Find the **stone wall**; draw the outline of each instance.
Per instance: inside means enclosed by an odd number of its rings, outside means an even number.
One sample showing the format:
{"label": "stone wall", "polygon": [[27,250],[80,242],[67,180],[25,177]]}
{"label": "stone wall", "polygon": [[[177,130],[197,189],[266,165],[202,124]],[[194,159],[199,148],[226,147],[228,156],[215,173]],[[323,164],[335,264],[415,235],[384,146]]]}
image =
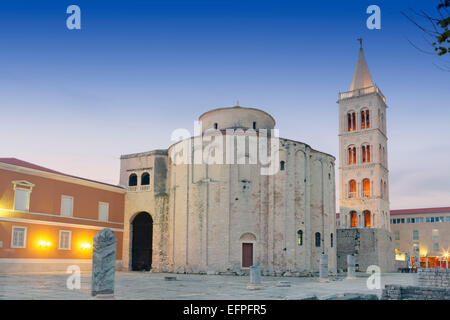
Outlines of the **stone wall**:
{"label": "stone wall", "polygon": [[450,270],[448,269],[421,268],[417,272],[417,280],[419,286],[429,286],[445,288],[450,288]]}
{"label": "stone wall", "polygon": [[382,272],[391,272],[395,271],[395,252],[391,235],[387,230],[381,229],[376,229],[368,228],[364,229],[360,228],[354,228],[350,229],[337,229],[337,269],[347,270],[347,255],[353,254],[355,257],[355,262],[359,271],[365,272],[370,265],[376,265],[380,267]]}
{"label": "stone wall", "polygon": [[450,288],[434,287],[405,286],[395,285],[386,285],[383,290],[381,300],[450,300]]}
{"label": "stone wall", "polygon": [[[261,164],[178,164],[170,158],[168,166],[169,213],[168,256],[174,271],[193,273],[206,272],[217,273],[242,271],[242,243],[253,243],[253,261],[261,266],[263,274],[280,275],[288,271],[293,274],[319,270],[319,259],[323,251],[329,256],[329,272],[336,273],[336,260],[334,158],[329,155],[313,150],[305,143],[279,138],[279,161],[285,161],[285,170],[272,175],[261,175]],[[302,245],[298,244],[297,233],[300,229],[303,234]],[[179,143],[169,147],[169,154],[178,147]],[[228,152],[237,155],[236,142],[233,148]],[[320,234],[320,242],[316,246],[315,233]]]}

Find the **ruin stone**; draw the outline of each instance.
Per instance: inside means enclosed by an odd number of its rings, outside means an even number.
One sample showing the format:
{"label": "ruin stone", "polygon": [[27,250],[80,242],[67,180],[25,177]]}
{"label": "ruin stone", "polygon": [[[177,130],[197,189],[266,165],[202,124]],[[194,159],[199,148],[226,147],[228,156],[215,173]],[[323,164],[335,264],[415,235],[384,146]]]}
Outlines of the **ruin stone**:
{"label": "ruin stone", "polygon": [[103,295],[114,295],[114,289],[115,266],[116,260],[116,238],[112,230],[105,228],[98,233],[94,238],[93,245],[92,268],[92,285],[91,292],[92,296]]}

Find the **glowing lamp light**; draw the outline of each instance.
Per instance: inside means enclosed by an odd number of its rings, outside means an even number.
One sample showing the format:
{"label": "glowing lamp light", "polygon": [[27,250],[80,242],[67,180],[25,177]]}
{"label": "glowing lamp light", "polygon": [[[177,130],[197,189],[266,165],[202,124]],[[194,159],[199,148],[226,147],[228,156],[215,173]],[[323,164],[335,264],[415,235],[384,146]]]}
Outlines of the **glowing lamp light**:
{"label": "glowing lamp light", "polygon": [[81,249],[85,249],[86,250],[91,248],[91,244],[87,243],[82,243],[81,245]]}
{"label": "glowing lamp light", "polygon": [[42,240],[42,241],[39,242],[39,246],[42,247],[50,247],[51,245],[51,243],[47,241]]}

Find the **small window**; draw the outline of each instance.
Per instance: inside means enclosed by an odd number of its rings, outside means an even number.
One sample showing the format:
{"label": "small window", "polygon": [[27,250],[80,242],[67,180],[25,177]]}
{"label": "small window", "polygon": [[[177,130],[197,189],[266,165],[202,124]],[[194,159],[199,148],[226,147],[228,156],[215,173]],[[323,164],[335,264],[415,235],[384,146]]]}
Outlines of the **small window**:
{"label": "small window", "polygon": [[26,189],[16,188],[15,191],[14,206],[14,210],[21,211],[29,211],[30,195],[30,190]]}
{"label": "small window", "polygon": [[280,164],[280,171],[284,171],[285,169],[285,161],[281,161]]}
{"label": "small window", "polygon": [[149,185],[150,183],[150,174],[146,172],[144,172],[141,177],[141,185]]}
{"label": "small window", "polygon": [[320,247],[321,245],[321,236],[319,232],[316,232],[315,235],[315,245],[316,247]]}
{"label": "small window", "polygon": [[59,233],[59,249],[62,250],[70,250],[71,248],[71,231],[60,230]]}
{"label": "small window", "polygon": [[25,227],[12,227],[12,233],[11,248],[25,248],[26,246],[26,234],[27,228]]}
{"label": "small window", "polygon": [[256,122],[253,122],[253,129],[256,129]]}
{"label": "small window", "polygon": [[432,240],[434,241],[438,241],[439,239],[439,230],[437,229],[433,229],[432,232]]}
{"label": "small window", "polygon": [[73,215],[73,197],[67,196],[62,196],[61,201],[61,215],[63,216],[72,217]]}
{"label": "small window", "polygon": [[419,240],[419,231],[417,230],[413,230],[412,236],[413,240]]}
{"label": "small window", "polygon": [[137,186],[137,175],[133,173],[133,175],[132,173],[129,177],[129,181],[128,185],[131,186]]}
{"label": "small window", "polygon": [[303,232],[302,230],[298,230],[297,233],[297,242],[298,246],[302,246],[303,244]]}
{"label": "small window", "polygon": [[333,247],[334,243],[333,233],[331,233],[330,236],[330,243],[331,249]]}
{"label": "small window", "polygon": [[439,243],[433,243],[433,249],[435,252],[439,252],[440,250],[440,248]]}
{"label": "small window", "polygon": [[98,218],[100,222],[101,221],[107,222],[109,217],[109,203],[99,202],[99,214]]}
{"label": "small window", "polygon": [[218,123],[214,123],[214,129],[218,129]]}
{"label": "small window", "polygon": [[400,232],[399,231],[395,231],[394,234],[395,241],[396,240],[400,240]]}

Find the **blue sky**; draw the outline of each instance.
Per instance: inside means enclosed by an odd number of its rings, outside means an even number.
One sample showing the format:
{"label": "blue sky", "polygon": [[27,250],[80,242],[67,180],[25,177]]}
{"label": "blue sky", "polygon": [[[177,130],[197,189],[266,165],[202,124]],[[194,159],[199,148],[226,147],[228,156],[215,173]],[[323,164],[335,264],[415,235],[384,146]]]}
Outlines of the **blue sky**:
{"label": "blue sky", "polygon": [[[308,1],[191,1],[19,1],[0,4],[0,63],[1,157],[15,157],[68,173],[118,184],[120,155],[169,147],[171,132],[178,127],[193,130],[193,122],[202,113],[212,108],[232,106],[239,100],[242,106],[261,108],[274,116],[281,136],[305,142],[318,150],[338,156],[337,94],[349,89],[359,48],[356,38],[363,37],[366,58],[374,81],[386,96],[389,107],[387,117],[391,208],[406,208],[450,205],[450,138],[448,121],[450,113],[448,72],[442,71],[433,64],[449,64],[449,58],[439,58],[417,51],[407,40],[427,49],[421,33],[399,13],[412,8],[434,12],[435,1]],[[81,7],[82,30],[67,30],[66,25],[66,9],[71,3]],[[381,9],[381,30],[366,29],[366,7],[376,3]]]}

